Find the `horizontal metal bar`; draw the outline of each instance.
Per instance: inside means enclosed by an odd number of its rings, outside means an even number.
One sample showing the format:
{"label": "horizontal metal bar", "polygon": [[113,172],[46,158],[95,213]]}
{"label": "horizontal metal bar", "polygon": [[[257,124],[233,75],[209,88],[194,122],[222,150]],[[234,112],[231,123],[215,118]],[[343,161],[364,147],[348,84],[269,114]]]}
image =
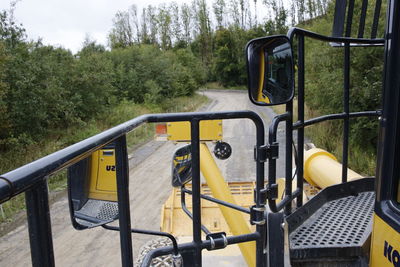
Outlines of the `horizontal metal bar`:
{"label": "horizontal metal bar", "polygon": [[89,138],[30,163],[0,176],[0,203],[1,203],[18,194],[25,191],[41,180],[42,177],[51,175],[77,162],[82,159],[87,157],[97,150],[121,136],[129,132],[147,122],[188,121],[195,117],[200,120],[229,119],[250,119],[256,124],[260,131],[264,131],[262,119],[255,112],[249,111],[229,111],[225,112],[201,112],[179,113],[153,114],[143,115],[121,124]]}
{"label": "horizontal metal bar", "polygon": [[371,39],[360,38],[342,37],[333,37],[321,35],[316,33],[299,28],[294,27],[289,30],[289,31],[287,35],[291,41],[295,35],[303,35],[303,36],[322,41],[336,43],[343,43],[366,45],[384,45],[385,39],[381,38]]}
{"label": "horizontal metal bar", "polygon": [[298,187],[291,195],[286,195],[282,201],[277,205],[276,206],[276,211],[273,212],[275,212],[279,211],[285,207],[285,205],[286,205],[299,196],[302,192],[301,192]]}
{"label": "horizontal metal bar", "polygon": [[[141,267],[148,267],[150,264],[152,259],[161,256],[171,254],[173,251],[173,246],[164,247],[152,250],[145,256],[141,264]],[[228,245],[258,240],[260,237],[259,233],[256,232],[254,233],[244,235],[232,236],[227,237]],[[195,250],[196,244],[190,243],[179,244],[178,247],[180,253],[189,252]],[[201,249],[211,249],[211,240],[204,240],[201,244]]]}
{"label": "horizontal metal bar", "polygon": [[[247,209],[237,205],[227,202],[202,194],[200,194],[200,197],[207,200],[224,206],[240,211],[245,213],[250,214],[250,209]],[[185,188],[183,189],[186,192],[184,193],[192,194],[192,191]]]}
{"label": "horizontal metal bar", "polygon": [[[176,239],[173,235],[169,233],[156,231],[139,229],[132,228],[131,231],[133,233],[149,235],[160,236],[166,237],[170,239],[172,241],[173,245],[173,251],[174,255],[178,255],[179,254],[178,249],[178,245]],[[119,232],[120,231],[120,227],[116,226],[106,225],[102,225],[102,227],[108,230],[117,231]]]}
{"label": "horizontal metal bar", "polygon": [[293,128],[296,129],[302,128],[318,123],[325,121],[331,120],[344,119],[347,117],[351,118],[368,117],[378,117],[382,114],[381,110],[376,110],[378,111],[373,111],[353,112],[348,114],[344,113],[331,114],[318,117],[305,121],[302,123],[299,121],[293,124]]}
{"label": "horizontal metal bar", "polygon": [[[192,220],[193,220],[193,214],[189,210],[186,205],[185,194],[184,190],[181,194],[181,205],[182,209],[187,216]],[[203,224],[201,224],[201,228],[203,232],[207,235],[211,233]]]}

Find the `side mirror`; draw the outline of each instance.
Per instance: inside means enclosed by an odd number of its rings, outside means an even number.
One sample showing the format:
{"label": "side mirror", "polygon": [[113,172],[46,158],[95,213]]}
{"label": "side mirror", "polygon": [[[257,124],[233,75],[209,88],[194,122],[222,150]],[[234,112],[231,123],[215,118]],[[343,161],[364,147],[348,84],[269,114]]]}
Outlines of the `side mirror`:
{"label": "side mirror", "polygon": [[192,160],[191,150],[191,146],[190,144],[182,147],[176,150],[173,157],[172,164],[172,186],[175,187],[180,187],[185,184],[192,180],[192,165],[191,158]]}
{"label": "side mirror", "polygon": [[89,157],[82,160],[68,168],[68,195],[70,211],[73,226],[77,229],[84,229],[104,225],[118,219],[117,185],[115,145],[111,144],[106,146],[95,152]]}
{"label": "side mirror", "polygon": [[294,72],[293,55],[290,41],[285,35],[277,36],[265,37],[251,40],[246,46],[246,53],[248,77],[248,87],[250,100],[255,104],[265,106],[283,104],[288,102],[293,98],[294,92]]}

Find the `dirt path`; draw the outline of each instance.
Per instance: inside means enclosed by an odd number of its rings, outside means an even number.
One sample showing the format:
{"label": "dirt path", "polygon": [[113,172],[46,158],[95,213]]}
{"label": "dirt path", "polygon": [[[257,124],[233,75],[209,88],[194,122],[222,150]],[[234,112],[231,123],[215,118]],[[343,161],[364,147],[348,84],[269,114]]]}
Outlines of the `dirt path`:
{"label": "dirt path", "polygon": [[[130,188],[132,223],[132,227],[155,230],[159,230],[161,205],[167,198],[171,189],[170,185],[171,161],[173,153],[177,146],[170,142],[156,143],[152,141],[141,148],[131,157],[130,182]],[[51,206],[52,228],[56,266],[120,266],[119,234],[99,228],[82,231],[77,231],[71,226],[66,196]],[[254,126],[249,120],[224,121],[224,141],[230,143],[233,149],[232,157],[225,161],[218,161],[219,166],[225,175],[226,179],[231,181],[255,179],[255,164],[253,158],[253,148],[255,143]],[[0,239],[0,266],[30,266],[31,264],[27,227],[25,223]],[[208,110],[215,111],[242,110],[250,109],[260,113],[267,125],[274,114],[270,109],[254,107],[248,100],[247,92],[213,91],[205,91],[204,94],[213,100]],[[140,246],[150,238],[146,236],[133,234],[134,254],[136,255]]]}

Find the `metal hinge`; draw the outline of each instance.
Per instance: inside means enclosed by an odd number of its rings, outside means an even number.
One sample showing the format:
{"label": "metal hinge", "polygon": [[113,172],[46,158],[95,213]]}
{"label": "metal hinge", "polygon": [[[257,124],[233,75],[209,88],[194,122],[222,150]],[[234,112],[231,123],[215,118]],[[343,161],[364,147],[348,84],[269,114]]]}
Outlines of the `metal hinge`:
{"label": "metal hinge", "polygon": [[268,158],[269,159],[278,159],[279,155],[279,143],[276,142],[272,144],[263,145],[265,146],[255,147],[254,150],[254,155],[255,161],[262,162],[266,162]]}
{"label": "metal hinge", "polygon": [[216,233],[211,233],[206,235],[206,240],[210,240],[211,244],[210,248],[207,248],[207,250],[212,250],[221,249],[225,248],[228,244],[228,241],[225,232],[218,232]]}
{"label": "metal hinge", "polygon": [[265,206],[257,207],[255,205],[250,208],[250,221],[251,225],[264,225],[266,221],[265,220],[264,213],[266,209]]}

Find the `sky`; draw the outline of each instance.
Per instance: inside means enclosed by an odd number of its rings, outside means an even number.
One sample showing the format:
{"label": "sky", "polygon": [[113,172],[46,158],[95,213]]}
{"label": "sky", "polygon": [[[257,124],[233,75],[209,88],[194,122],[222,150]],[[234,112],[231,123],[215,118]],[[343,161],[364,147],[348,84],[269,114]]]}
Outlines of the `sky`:
{"label": "sky", "polygon": [[[22,24],[26,30],[29,40],[37,40],[41,38],[43,43],[55,46],[61,46],[70,50],[74,53],[80,50],[86,35],[89,35],[91,40],[96,40],[97,43],[107,45],[107,37],[108,33],[112,27],[112,21],[115,15],[119,11],[127,11],[132,4],[136,4],[139,10],[150,4],[157,6],[161,3],[173,2],[170,0],[152,0],[148,1],[138,0],[19,0],[16,5],[14,15],[17,22]],[[10,10],[10,0],[0,0],[0,10]],[[192,0],[175,0],[178,4],[185,3],[190,3]],[[207,0],[210,6],[213,1]]]}

